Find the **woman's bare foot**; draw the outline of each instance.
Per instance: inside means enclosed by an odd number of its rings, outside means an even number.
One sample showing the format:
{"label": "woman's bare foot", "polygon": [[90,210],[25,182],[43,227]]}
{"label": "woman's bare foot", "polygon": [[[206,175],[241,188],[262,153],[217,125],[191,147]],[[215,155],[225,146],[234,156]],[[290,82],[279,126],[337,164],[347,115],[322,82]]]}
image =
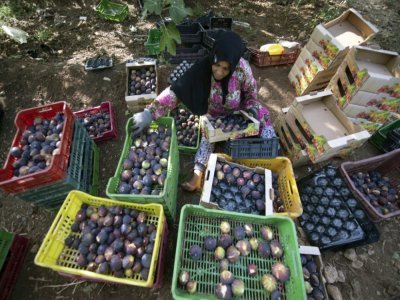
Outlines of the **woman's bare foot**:
{"label": "woman's bare foot", "polygon": [[183,189],[189,192],[193,192],[201,189],[201,180],[203,172],[199,171],[200,170],[195,170],[192,177],[190,181],[185,182],[181,185]]}

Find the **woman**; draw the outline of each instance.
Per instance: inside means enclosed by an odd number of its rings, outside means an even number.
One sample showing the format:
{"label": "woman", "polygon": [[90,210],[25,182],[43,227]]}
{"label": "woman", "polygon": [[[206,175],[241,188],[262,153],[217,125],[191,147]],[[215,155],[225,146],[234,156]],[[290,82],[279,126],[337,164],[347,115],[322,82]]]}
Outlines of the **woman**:
{"label": "woman", "polygon": [[[214,49],[210,55],[194,64],[189,70],[169,87],[164,90],[144,111],[134,115],[135,129],[138,133],[153,121],[173,110],[180,101],[195,115],[203,115],[207,113],[213,117],[231,114],[235,111],[244,110],[260,121],[260,136],[265,138],[275,136],[269,117],[269,111],[257,101],[257,89],[255,80],[248,62],[241,57],[244,51],[244,46],[240,36],[233,32],[225,31],[220,33],[215,42]],[[182,184],[183,188],[188,191],[195,191],[201,188],[201,179],[214,145],[209,142],[203,133],[200,146],[195,156],[194,172],[191,180]]]}

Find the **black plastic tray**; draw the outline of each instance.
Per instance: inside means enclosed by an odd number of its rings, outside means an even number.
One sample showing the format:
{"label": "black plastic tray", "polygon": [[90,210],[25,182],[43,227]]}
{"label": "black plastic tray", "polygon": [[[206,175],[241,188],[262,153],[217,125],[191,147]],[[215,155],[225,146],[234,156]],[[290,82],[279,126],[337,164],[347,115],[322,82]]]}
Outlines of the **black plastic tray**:
{"label": "black plastic tray", "polygon": [[194,64],[183,59],[183,61],[172,71],[167,80],[168,84],[172,84],[174,78],[178,79],[180,77]]}
{"label": "black plastic tray", "polygon": [[[321,250],[342,248],[359,246],[375,242],[379,239],[379,233],[375,226],[371,221],[364,210],[360,206],[347,186],[345,181],[335,166],[329,165],[299,181],[298,185],[303,206],[303,214],[299,219],[300,223],[312,244],[319,247]],[[347,230],[346,225],[351,225]]]}
{"label": "black plastic tray", "polygon": [[99,57],[97,58],[91,58],[86,61],[85,66],[85,70],[89,71],[101,69],[110,68],[113,66],[113,59],[110,57]]}

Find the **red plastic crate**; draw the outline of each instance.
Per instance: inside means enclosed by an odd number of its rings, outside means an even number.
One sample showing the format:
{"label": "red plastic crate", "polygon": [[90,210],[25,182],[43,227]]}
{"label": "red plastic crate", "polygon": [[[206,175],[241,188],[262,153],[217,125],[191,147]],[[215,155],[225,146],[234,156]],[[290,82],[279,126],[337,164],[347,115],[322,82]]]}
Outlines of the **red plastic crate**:
{"label": "red plastic crate", "polygon": [[264,67],[277,65],[288,64],[294,63],[302,50],[299,46],[292,51],[288,53],[284,53],[279,55],[271,55],[267,52],[262,52],[257,49],[252,48],[248,48],[251,54],[250,57],[250,62],[259,67]]}
{"label": "red plastic crate", "polygon": [[15,235],[13,242],[8,254],[7,259],[0,273],[0,300],[5,300],[9,299],[13,288],[16,282],[19,273],[23,265],[24,261],[28,248],[29,240],[23,236]]}
{"label": "red plastic crate", "polygon": [[88,113],[94,114],[100,112],[109,112],[110,114],[110,122],[111,126],[110,130],[104,132],[102,136],[93,138],[93,141],[96,143],[106,140],[116,138],[117,136],[117,129],[115,111],[111,102],[107,101],[102,103],[98,106],[74,112],[74,115],[78,118],[82,118]]}
{"label": "red plastic crate", "polygon": [[16,116],[15,123],[17,128],[17,132],[13,140],[11,147],[20,146],[21,136],[28,126],[32,125],[35,117],[40,117],[44,119],[51,119],[59,112],[64,112],[64,127],[63,127],[60,153],[53,156],[50,165],[44,170],[18,177],[14,177],[13,171],[14,169],[12,165],[16,159],[8,154],[4,167],[0,171],[0,188],[9,193],[19,193],[49,183],[65,178],[64,177],[68,167],[68,160],[70,152],[70,148],[72,143],[74,123],[75,117],[66,102],[58,102],[48,105],[28,109],[20,111]]}
{"label": "red plastic crate", "polygon": [[[163,285],[165,256],[168,246],[168,237],[169,233],[168,226],[167,222],[164,222],[164,226],[162,235],[162,239],[160,247],[158,260],[157,265],[155,280],[153,284],[152,289],[161,289]],[[67,277],[73,278],[79,280],[83,280],[93,282],[112,283],[110,282],[98,279],[88,278],[83,276],[79,276],[61,272],[58,272],[58,274]]]}

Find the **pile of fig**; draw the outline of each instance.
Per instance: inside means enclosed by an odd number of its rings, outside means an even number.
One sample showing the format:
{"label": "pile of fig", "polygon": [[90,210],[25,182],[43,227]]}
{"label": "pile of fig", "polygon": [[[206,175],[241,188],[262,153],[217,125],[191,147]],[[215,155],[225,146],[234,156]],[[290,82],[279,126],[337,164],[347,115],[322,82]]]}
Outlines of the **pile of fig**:
{"label": "pile of fig", "polygon": [[188,109],[178,107],[171,111],[171,115],[175,120],[176,127],[177,133],[177,137],[178,145],[190,147],[196,147],[198,139],[199,131],[199,117],[192,114]]}
{"label": "pile of fig", "polygon": [[274,212],[285,212],[284,201],[281,196],[279,192],[278,179],[278,174],[274,172],[270,172],[272,173],[272,185],[274,190],[273,209]]}
{"label": "pile of fig", "polygon": [[323,284],[317,265],[314,260],[312,255],[301,255],[301,259],[303,274],[307,296],[307,300],[323,300],[327,299],[324,292]]}
{"label": "pile of fig", "polygon": [[123,162],[123,170],[121,174],[121,179],[117,193],[122,194],[159,195],[163,189],[167,174],[169,151],[171,140],[171,129],[167,128],[163,125],[159,125],[156,129],[150,127],[143,130],[141,134],[132,136],[133,141],[130,149],[128,155]]}
{"label": "pile of fig", "polygon": [[136,95],[156,93],[156,77],[155,68],[152,66],[149,67],[143,67],[139,69],[131,69],[128,80],[129,95],[131,96]]}
{"label": "pile of fig", "polygon": [[170,75],[168,81],[171,84],[183,75],[188,69],[192,67],[193,63],[190,63],[185,60],[183,60],[173,71]]}
{"label": "pile of fig", "polygon": [[400,191],[399,186],[394,186],[391,182],[390,178],[384,176],[376,170],[365,172],[358,172],[351,175],[350,177],[352,181],[355,186],[378,212],[384,215],[390,213],[394,212],[400,209]]}
{"label": "pile of fig", "polygon": [[[219,270],[219,281],[215,288],[215,294],[220,299],[229,299],[243,296],[246,288],[245,284],[246,278],[253,277],[258,277],[263,288],[270,293],[271,299],[280,299],[284,283],[290,279],[290,272],[288,267],[279,261],[284,257],[283,248],[273,228],[269,226],[261,226],[259,230],[255,230],[253,225],[249,223],[239,224],[232,228],[228,221],[222,221],[220,224],[220,234],[217,236],[209,235],[205,237],[202,244],[192,244],[189,249],[188,254],[189,259],[195,261],[207,260],[211,253],[213,253],[213,258],[218,264],[217,270]],[[190,278],[189,272],[182,270],[179,275],[179,285],[190,293],[194,293],[198,284],[193,278]],[[247,259],[255,255],[263,259],[274,259],[269,273],[265,274],[264,271],[259,271],[257,266],[252,259]],[[241,265],[247,265],[247,274],[243,275],[243,271],[233,266],[241,259]],[[241,271],[235,274],[237,270]],[[189,281],[191,283],[188,288]]]}
{"label": "pile of fig", "polygon": [[60,149],[64,124],[64,114],[60,112],[51,119],[44,119],[40,117],[35,117],[31,125],[23,132],[18,146],[15,146],[10,149],[10,154],[15,160],[12,165],[13,169],[13,173],[15,177],[23,176],[28,174],[32,174],[39,171],[44,170],[51,164],[52,156],[60,153]]}
{"label": "pile of fig", "polygon": [[106,207],[102,205],[97,207],[92,205],[82,204],[71,226],[71,234],[66,238],[64,242],[67,247],[78,250],[79,254],[76,260],[77,265],[90,271],[102,274],[131,278],[138,275],[144,280],[148,279],[150,267],[152,260],[157,232],[156,226],[149,221],[149,217],[145,212],[134,209],[117,206]]}
{"label": "pile of fig", "polygon": [[111,119],[110,112],[106,110],[102,110],[104,111],[90,111],[86,113],[82,116],[77,119],[83,124],[91,138],[101,137],[106,132],[111,130]]}
{"label": "pile of fig", "polygon": [[265,176],[262,174],[256,173],[250,169],[244,169],[238,165],[234,165],[227,162],[217,161],[211,191],[210,202],[218,204],[219,207],[225,210],[243,213],[248,213],[257,215],[261,215],[265,214]]}
{"label": "pile of fig", "polygon": [[248,126],[248,125],[252,123],[251,121],[246,119],[240,114],[230,114],[230,115],[218,117],[219,118],[211,118],[209,115],[208,118],[212,126],[216,129],[220,129],[225,133],[229,132],[245,130]]}

